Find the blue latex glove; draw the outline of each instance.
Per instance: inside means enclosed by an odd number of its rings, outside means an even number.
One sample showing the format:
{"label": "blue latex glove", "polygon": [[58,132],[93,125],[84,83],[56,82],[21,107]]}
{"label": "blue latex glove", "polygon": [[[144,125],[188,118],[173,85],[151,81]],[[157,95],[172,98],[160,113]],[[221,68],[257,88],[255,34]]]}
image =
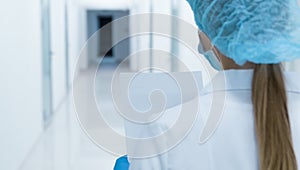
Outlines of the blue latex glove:
{"label": "blue latex glove", "polygon": [[127,157],[127,155],[123,156],[117,159],[114,167],[114,170],[128,170],[129,168],[129,163]]}

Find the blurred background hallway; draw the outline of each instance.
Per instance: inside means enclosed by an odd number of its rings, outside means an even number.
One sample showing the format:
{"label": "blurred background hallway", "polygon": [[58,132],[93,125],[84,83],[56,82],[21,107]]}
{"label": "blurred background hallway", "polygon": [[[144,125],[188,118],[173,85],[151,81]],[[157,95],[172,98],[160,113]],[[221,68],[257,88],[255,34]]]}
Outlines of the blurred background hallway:
{"label": "blurred background hallway", "polygon": [[[27,155],[24,161],[21,165],[21,170],[75,170],[88,169],[92,170],[103,169],[112,169],[117,156],[102,150],[88,138],[81,128],[74,109],[74,104],[71,95],[68,95],[59,107],[53,114],[51,122],[41,135]],[[109,78],[113,72],[115,65],[111,64],[107,64],[105,70],[104,68],[105,74],[101,79],[98,79],[102,86],[109,86],[111,82]],[[85,86],[86,80],[89,76],[93,76],[89,69],[80,74],[78,77],[82,89],[87,88],[87,86]],[[115,119],[110,119],[111,126],[115,129],[122,130],[123,122]],[[94,98],[91,96],[83,96],[82,100],[87,109],[86,112],[90,112],[89,105]],[[105,105],[105,110],[113,110],[111,105]],[[101,96],[106,95],[110,95],[102,91]]]}
{"label": "blurred background hallway", "polygon": [[[147,13],[158,13],[176,16],[195,26],[192,13],[186,1],[178,0],[60,0],[28,0],[24,1],[10,0],[0,2],[0,46],[1,50],[0,63],[0,136],[0,170],[108,170],[112,169],[116,158],[121,155],[114,155],[104,151],[98,147],[91,141],[80,127],[75,112],[72,97],[72,83],[74,78],[85,90],[85,79],[90,76],[94,76],[91,70],[96,67],[101,57],[104,57],[103,64],[103,76],[96,80],[102,87],[110,86],[110,79],[116,66],[132,53],[151,48],[161,49],[176,55],[192,70],[199,71],[203,70],[201,63],[195,61],[193,56],[189,50],[178,44],[174,40],[154,35],[146,35],[134,37],[114,47],[107,53],[103,54],[103,48],[110,47],[119,36],[144,26],[151,30],[153,24],[159,24],[166,28],[172,35],[186,33],[180,29],[184,26],[173,23],[162,23],[158,20],[143,21],[147,24],[128,23],[120,25],[112,25],[107,34],[98,37],[98,41],[94,50],[84,58],[78,59],[86,42],[95,32],[106,24],[124,16]],[[146,66],[152,66],[164,64],[171,71],[186,71],[177,66],[172,55],[165,60],[150,53],[147,57],[133,56],[122,69],[129,72],[138,70]],[[115,130],[121,133],[124,131],[122,121],[114,116],[112,105],[108,104],[105,107],[107,119]],[[94,96],[82,96],[83,103],[88,113],[90,101],[94,99]],[[287,68],[291,70],[299,70],[300,61],[292,63],[287,63]],[[96,89],[96,95],[112,97],[100,89]],[[191,33],[196,40],[197,31]],[[192,48],[197,49],[197,41]],[[115,141],[117,146],[119,141]]]}

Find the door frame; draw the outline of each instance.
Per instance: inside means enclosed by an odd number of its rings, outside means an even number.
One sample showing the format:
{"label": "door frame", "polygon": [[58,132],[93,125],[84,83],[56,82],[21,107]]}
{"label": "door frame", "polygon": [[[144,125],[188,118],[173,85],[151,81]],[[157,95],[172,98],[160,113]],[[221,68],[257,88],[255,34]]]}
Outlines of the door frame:
{"label": "door frame", "polygon": [[42,91],[43,99],[43,113],[44,127],[46,128],[49,124],[52,119],[53,114],[53,110],[52,81],[52,77],[51,73],[52,69],[52,62],[51,58],[52,54],[51,49],[51,37],[50,6],[50,0],[41,0],[41,14],[42,33],[42,79],[43,83],[42,81],[43,88],[42,86],[43,93]]}

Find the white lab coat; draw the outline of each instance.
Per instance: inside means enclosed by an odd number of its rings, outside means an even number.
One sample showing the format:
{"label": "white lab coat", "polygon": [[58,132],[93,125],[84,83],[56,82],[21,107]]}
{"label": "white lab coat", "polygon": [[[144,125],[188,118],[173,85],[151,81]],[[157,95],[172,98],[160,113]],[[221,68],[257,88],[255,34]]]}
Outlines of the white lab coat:
{"label": "white lab coat", "polygon": [[[202,90],[199,98],[199,104],[198,115],[189,133],[178,145],[161,155],[149,158],[139,159],[129,158],[130,166],[130,170],[163,170],[165,169],[172,170],[254,170],[259,169],[257,147],[255,137],[255,132],[253,112],[251,98],[251,86],[253,70],[229,70],[218,73],[211,83]],[[295,152],[298,159],[298,165],[300,165],[300,85],[299,76],[295,73],[284,73],[288,98],[288,106],[290,117]],[[211,106],[216,107],[221,107],[212,102],[212,95],[217,93],[220,94],[226,94],[224,113],[219,125],[210,138],[203,144],[199,144],[200,135],[208,116]],[[147,131],[143,131],[143,136],[150,136],[154,133],[161,133],[165,130],[172,127],[178,118],[178,114],[171,114],[180,110],[181,106],[177,106],[166,111],[164,115]],[[226,78],[226,86],[219,85],[225,76]],[[212,89],[212,84],[218,86]]]}

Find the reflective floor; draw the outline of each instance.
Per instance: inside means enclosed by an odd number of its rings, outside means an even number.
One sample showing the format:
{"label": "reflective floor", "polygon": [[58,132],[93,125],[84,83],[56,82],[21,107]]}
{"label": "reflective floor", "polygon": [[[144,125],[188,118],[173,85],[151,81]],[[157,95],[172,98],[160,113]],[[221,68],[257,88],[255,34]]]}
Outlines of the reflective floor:
{"label": "reflective floor", "polygon": [[[82,130],[79,124],[74,110],[72,96],[71,94],[63,103],[60,108],[56,111],[51,124],[45,131],[30,153],[27,157],[20,169],[23,170],[109,170],[113,169],[114,163],[117,157],[102,150],[93,143]],[[108,79],[101,81],[102,84],[109,85],[109,78],[113,71],[113,67],[107,67],[105,74],[108,76],[102,76]],[[88,76],[93,76],[92,72],[86,71],[79,75],[79,82],[83,83]],[[122,123],[117,119],[112,119],[110,123],[115,127],[112,127],[122,131]],[[84,100],[88,113],[88,105],[93,98],[94,97],[88,96]],[[109,108],[112,105],[107,105],[106,110],[114,110]],[[101,91],[101,95],[105,95],[105,91]]]}
{"label": "reflective floor", "polygon": [[114,163],[115,157],[103,151],[90,141],[81,129],[77,121],[76,116],[72,107],[70,107],[70,97],[63,105],[60,110],[56,114],[51,125],[44,133],[41,138],[31,152],[21,168],[21,170],[81,170],[86,169],[93,170],[97,170],[101,169],[106,170],[112,169]]}

